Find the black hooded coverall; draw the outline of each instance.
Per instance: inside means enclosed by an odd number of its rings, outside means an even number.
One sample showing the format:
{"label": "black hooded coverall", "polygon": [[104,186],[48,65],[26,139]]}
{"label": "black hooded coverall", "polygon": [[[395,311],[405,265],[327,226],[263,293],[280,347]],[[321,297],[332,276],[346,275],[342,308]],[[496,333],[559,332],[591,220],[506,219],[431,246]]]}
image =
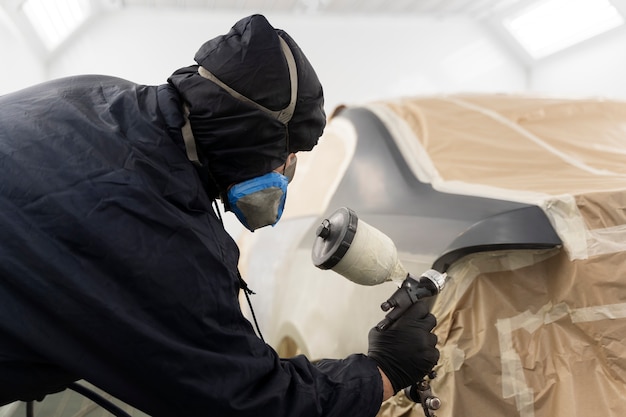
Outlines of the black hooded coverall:
{"label": "black hooded coverall", "polygon": [[[0,405],[17,400],[32,400],[62,389],[73,380],[84,379],[153,416],[373,416],[380,407],[382,395],[381,377],[373,360],[358,354],[342,360],[325,360],[313,366],[305,357],[282,359],[256,335],[239,308],[238,249],[210,206],[224,182],[261,174],[270,165],[278,166],[289,151],[310,149],[315,144],[298,144],[299,136],[320,136],[323,123],[299,112],[290,124],[288,150],[284,144],[286,127],[272,124],[267,133],[254,134],[263,118],[201,78],[189,67],[174,74],[167,85],[142,86],[115,77],[79,76],[48,82],[0,97]],[[254,16],[243,20],[195,59],[211,66],[211,54],[224,48],[252,48],[256,28],[268,35],[263,18]],[[187,158],[180,130],[184,123],[183,100],[189,107],[194,134],[215,181],[207,181]],[[297,100],[302,110],[312,105],[308,93],[320,87],[309,88],[298,51],[300,89]],[[249,94],[266,106],[289,97],[287,81],[278,97]],[[227,178],[232,160],[251,162]],[[234,80],[242,73],[211,68],[213,72]],[[283,64],[272,76],[283,79],[286,72]],[[194,99],[199,87],[210,89]],[[320,113],[321,97],[314,100]]]}

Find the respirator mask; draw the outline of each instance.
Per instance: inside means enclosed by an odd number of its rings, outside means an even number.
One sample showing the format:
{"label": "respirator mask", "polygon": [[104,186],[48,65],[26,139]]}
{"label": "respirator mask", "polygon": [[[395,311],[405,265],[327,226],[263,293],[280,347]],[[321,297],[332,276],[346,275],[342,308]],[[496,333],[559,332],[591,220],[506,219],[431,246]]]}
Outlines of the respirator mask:
{"label": "respirator mask", "polygon": [[297,159],[293,154],[285,164],[283,174],[272,172],[234,185],[228,191],[227,196],[230,209],[247,229],[251,231],[269,225],[275,225],[282,215],[286,199],[288,184],[294,176]]}

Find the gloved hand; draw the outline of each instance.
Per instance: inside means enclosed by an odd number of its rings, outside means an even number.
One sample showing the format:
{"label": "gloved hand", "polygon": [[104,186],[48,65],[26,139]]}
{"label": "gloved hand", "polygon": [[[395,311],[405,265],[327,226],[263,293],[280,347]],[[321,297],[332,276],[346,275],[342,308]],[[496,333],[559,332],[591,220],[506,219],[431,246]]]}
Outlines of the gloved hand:
{"label": "gloved hand", "polygon": [[407,387],[420,380],[433,369],[439,358],[439,352],[436,348],[437,336],[431,333],[436,324],[436,318],[429,313],[427,302],[418,302],[413,305],[386,330],[380,331],[375,327],[370,330],[368,337],[369,343],[368,356],[372,358],[387,376],[391,383],[395,393]]}

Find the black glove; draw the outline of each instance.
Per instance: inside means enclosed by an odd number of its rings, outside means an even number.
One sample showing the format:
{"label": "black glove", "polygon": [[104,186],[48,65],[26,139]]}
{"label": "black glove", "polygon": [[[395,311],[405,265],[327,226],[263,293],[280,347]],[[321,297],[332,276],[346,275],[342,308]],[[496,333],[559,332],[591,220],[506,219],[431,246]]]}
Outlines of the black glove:
{"label": "black glove", "polygon": [[432,370],[439,358],[439,352],[436,348],[437,336],[431,333],[436,324],[436,318],[429,313],[427,302],[418,302],[413,305],[388,328],[381,332],[375,327],[370,330],[368,337],[369,343],[368,356],[373,359],[389,379],[395,393],[419,381]]}

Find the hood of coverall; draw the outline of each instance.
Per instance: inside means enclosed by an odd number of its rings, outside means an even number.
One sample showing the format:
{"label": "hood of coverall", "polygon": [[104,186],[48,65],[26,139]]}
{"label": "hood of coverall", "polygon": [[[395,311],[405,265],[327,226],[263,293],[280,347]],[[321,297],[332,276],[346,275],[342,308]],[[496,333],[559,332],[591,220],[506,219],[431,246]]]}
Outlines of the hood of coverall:
{"label": "hood of coverall", "polygon": [[[256,107],[236,97],[216,83],[201,76],[196,65],[177,70],[167,81],[179,91],[188,108],[190,125],[200,154],[201,162],[205,165],[218,188],[212,198],[225,191],[229,185],[247,180],[267,173],[284,163],[291,152],[310,151],[316,144],[323,131],[326,121],[323,105],[323,90],[314,69],[298,46],[288,34],[272,27],[265,17],[257,14],[238,21],[227,34],[216,37],[203,44],[194,57],[196,62],[233,90],[269,110],[278,111],[287,108],[291,98],[291,87],[288,64],[281,46],[279,36],[286,42],[294,57],[297,70],[297,93],[295,110],[290,121],[285,124]],[[212,190],[214,184],[209,181],[208,188]]]}

